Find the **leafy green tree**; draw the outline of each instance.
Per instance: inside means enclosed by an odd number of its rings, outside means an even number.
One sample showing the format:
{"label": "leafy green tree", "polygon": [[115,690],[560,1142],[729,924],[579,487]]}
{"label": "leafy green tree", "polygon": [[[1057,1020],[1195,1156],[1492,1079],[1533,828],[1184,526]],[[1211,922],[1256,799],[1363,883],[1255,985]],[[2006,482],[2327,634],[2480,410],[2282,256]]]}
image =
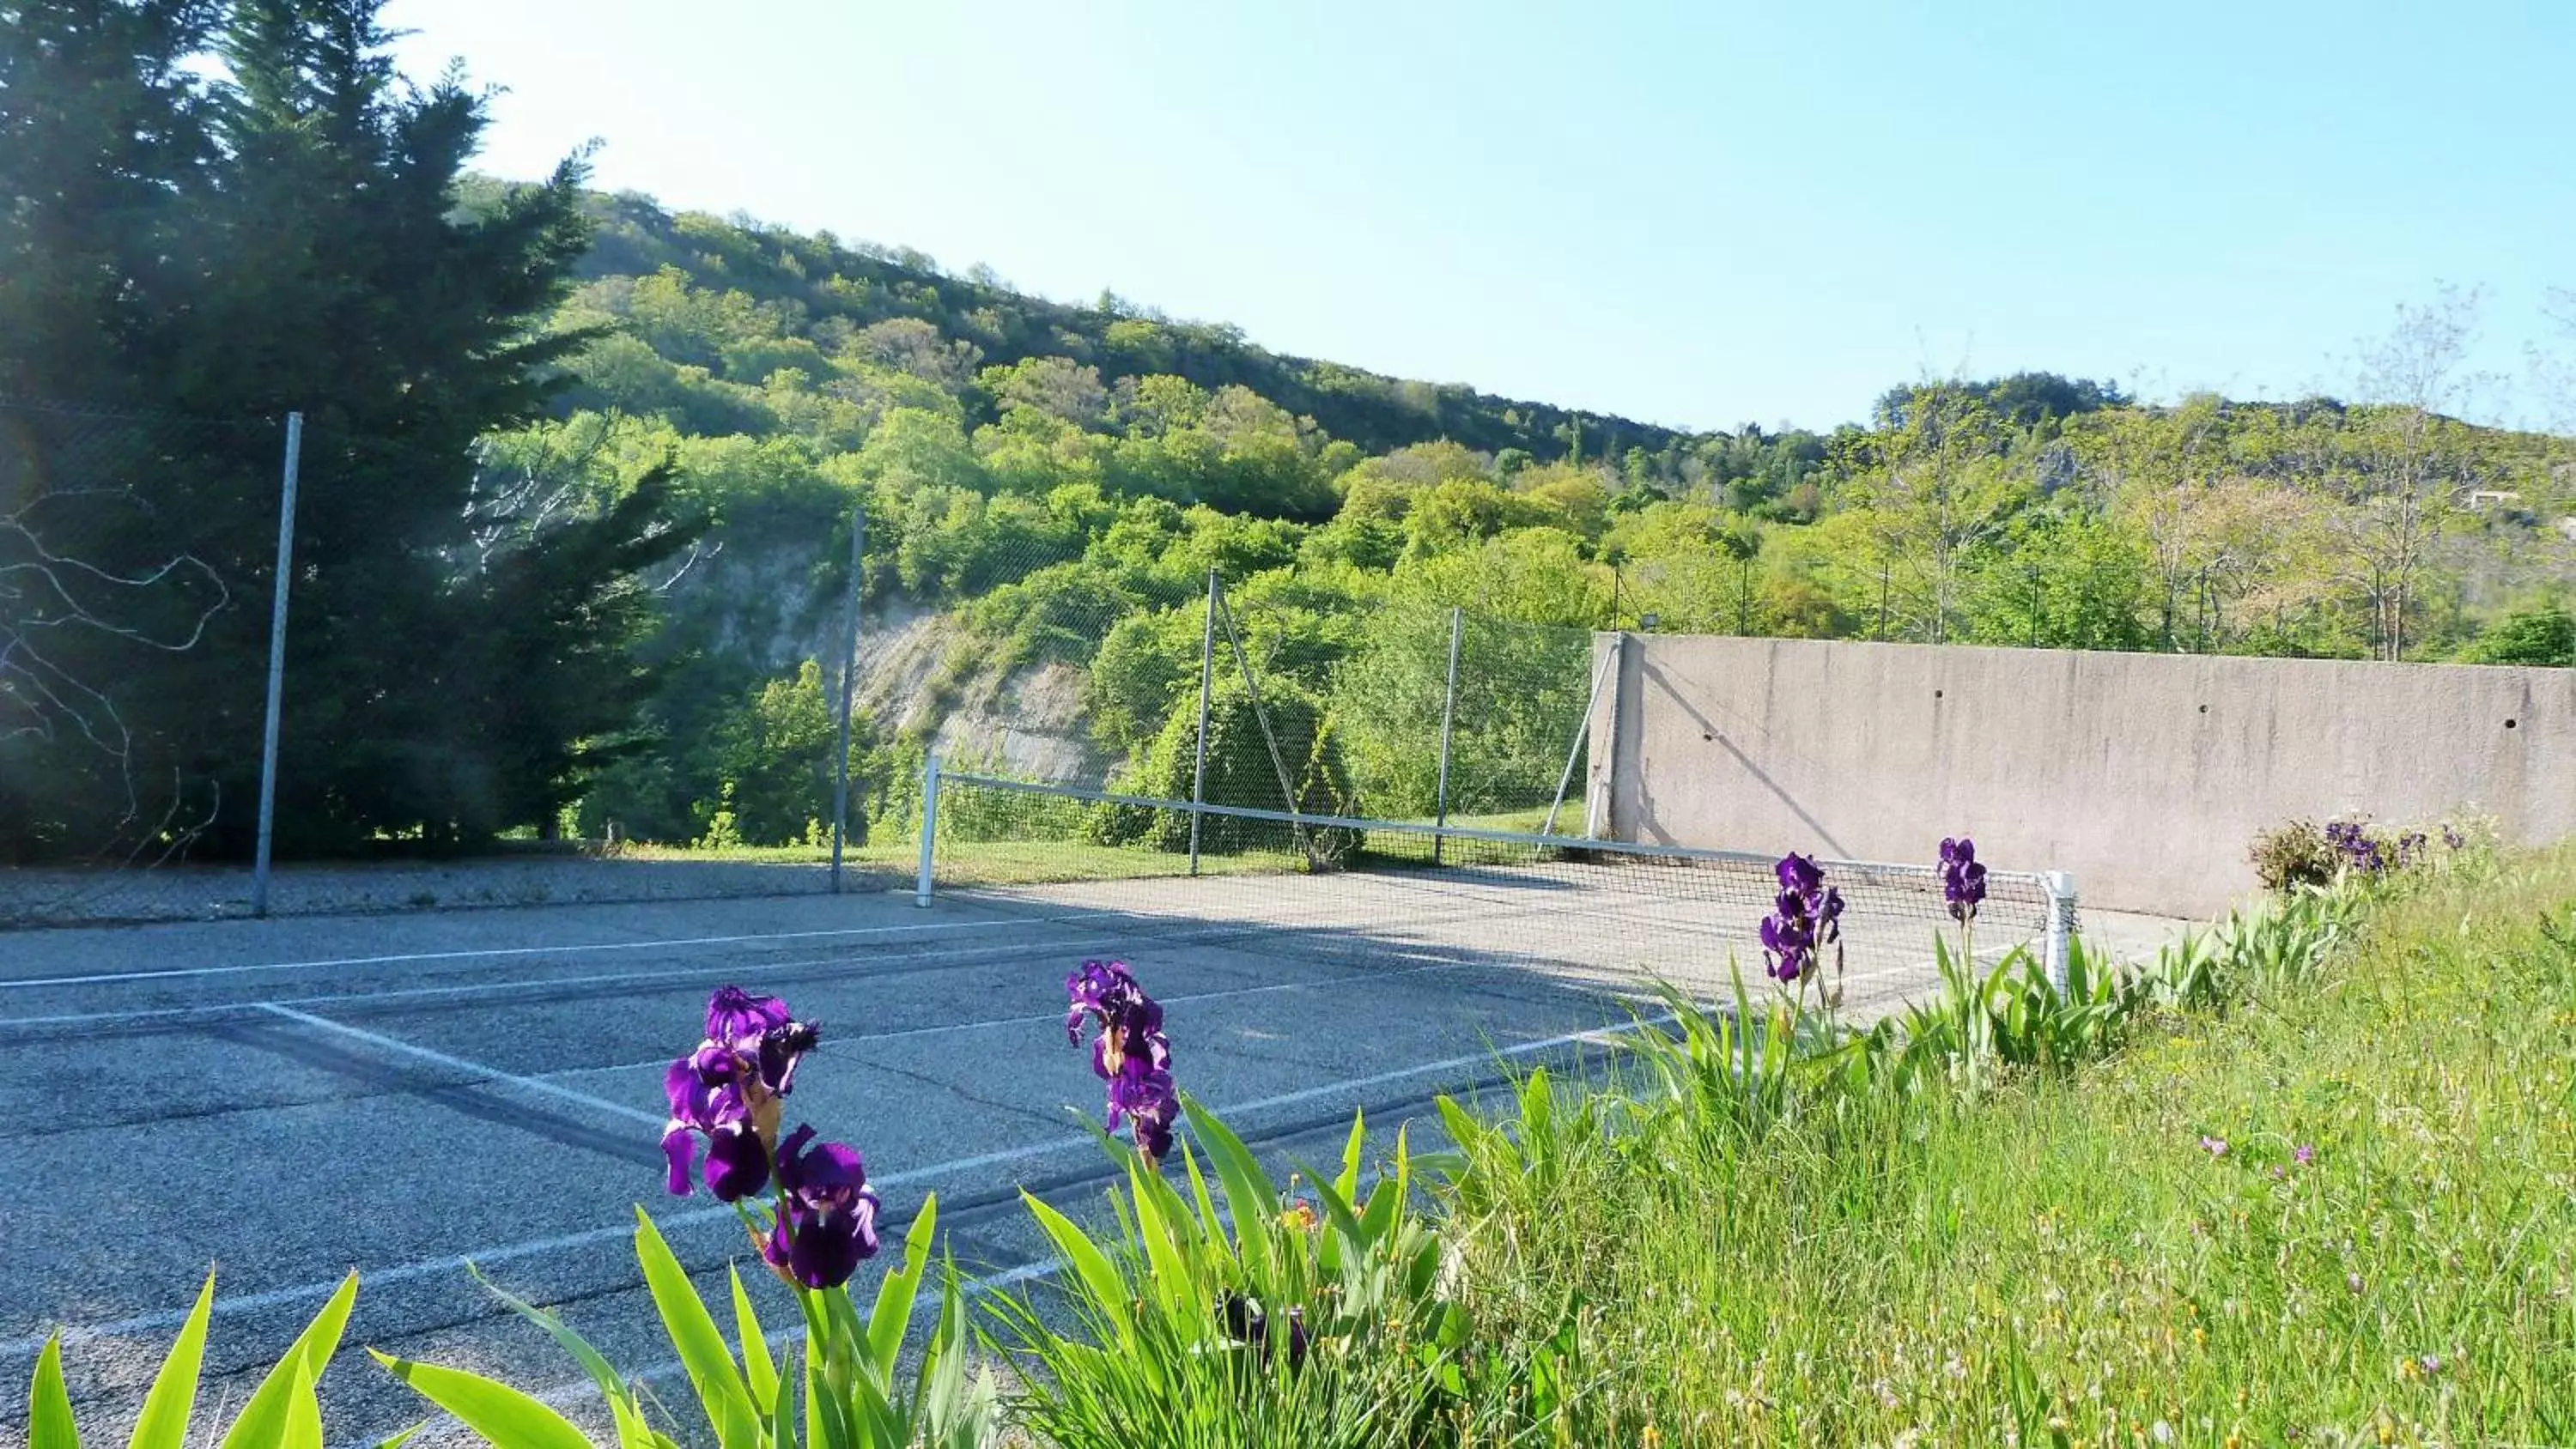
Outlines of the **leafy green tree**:
{"label": "leafy green tree", "polygon": [[2010,440],[1997,416],[1971,391],[1953,383],[1913,388],[1900,404],[1882,407],[1887,426],[1849,452],[1855,471],[1847,493],[1870,520],[1868,535],[1880,573],[1883,615],[1891,612],[1911,636],[1932,644],[1949,641],[1977,555],[1991,544],[2011,512],[2023,502],[2028,486],[2005,462]]}
{"label": "leafy green tree", "polygon": [[937,489],[984,491],[990,484],[958,420],[922,409],[900,408],[883,417],[858,455],[857,468],[861,478],[896,492]]}
{"label": "leafy green tree", "polygon": [[1421,600],[1378,611],[1361,647],[1339,664],[1330,685],[1334,717],[1342,728],[1343,746],[1356,792],[1373,814],[1398,818],[1431,816],[1437,803],[1437,748],[1447,690],[1447,653],[1450,634],[1450,612]]}
{"label": "leafy green tree", "polygon": [[1452,479],[1419,491],[1404,516],[1411,556],[1422,557],[1490,539],[1512,529],[1538,526],[1562,516],[1549,502],[1478,479]]}
{"label": "leafy green tree", "polygon": [[[1357,806],[1338,730],[1315,695],[1284,681],[1265,682],[1257,705],[1238,677],[1215,686],[1209,708],[1204,799],[1211,803],[1275,810],[1288,807],[1280,784],[1284,767],[1299,811],[1321,815],[1353,814]],[[1194,691],[1177,700],[1135,769],[1121,784],[1126,791],[1154,798],[1189,801],[1197,775],[1198,701]],[[1096,817],[1095,834],[1103,843],[1148,845],[1166,851],[1185,851],[1189,845],[1189,812],[1112,806]],[[1208,815],[1202,820],[1201,849],[1214,854],[1294,850],[1296,832],[1280,823]],[[1348,830],[1309,830],[1306,837],[1316,854],[1336,859],[1359,844]]]}
{"label": "leafy green tree", "polygon": [[[727,722],[720,746],[720,765],[738,838],[745,844],[772,845],[828,839],[836,777],[833,753],[839,727],[820,663],[807,659],[792,678],[773,679],[761,685]],[[864,844],[867,829],[862,800],[885,773],[874,739],[874,726],[862,713],[854,714],[849,761],[852,790],[850,837]]]}
{"label": "leafy green tree", "polygon": [[1975,642],[2089,650],[2136,650],[2155,641],[2148,616],[2154,576],[2142,538],[2118,522],[2074,511],[2050,511],[2025,519],[2004,548],[1983,561],[1970,596],[1965,634]]}
{"label": "leafy green tree", "polygon": [[1086,559],[1047,566],[1018,580],[996,586],[971,604],[964,613],[968,626],[999,645],[993,663],[1006,669],[1039,662],[1083,663],[1093,659],[1116,624],[1139,607],[1143,600],[1123,586],[1114,572]]}
{"label": "leafy green tree", "polygon": [[1185,691],[1193,697],[1199,680],[1204,608],[1171,608],[1125,617],[1112,626],[1092,660],[1084,698],[1093,735],[1104,748],[1123,758],[1159,730]]}
{"label": "leafy green tree", "polygon": [[1588,628],[1610,625],[1612,587],[1609,570],[1585,558],[1583,541],[1558,529],[1529,526],[1488,540],[1476,547],[1457,549],[1400,564],[1394,580],[1396,596],[1425,598],[1439,604],[1516,622]]}
{"label": "leafy green tree", "polygon": [[1060,357],[1035,357],[1006,366],[986,369],[980,383],[1003,414],[1023,410],[1085,430],[1103,426],[1109,417],[1110,397],[1097,369]]}
{"label": "leafy green tree", "polygon": [[154,0],[105,5],[91,0],[31,0],[0,12],[0,364],[0,394],[57,401],[120,402],[136,395],[135,378],[170,344],[165,313],[194,299],[207,264],[193,221],[215,183],[217,94],[188,67],[204,53],[220,13],[204,0]]}

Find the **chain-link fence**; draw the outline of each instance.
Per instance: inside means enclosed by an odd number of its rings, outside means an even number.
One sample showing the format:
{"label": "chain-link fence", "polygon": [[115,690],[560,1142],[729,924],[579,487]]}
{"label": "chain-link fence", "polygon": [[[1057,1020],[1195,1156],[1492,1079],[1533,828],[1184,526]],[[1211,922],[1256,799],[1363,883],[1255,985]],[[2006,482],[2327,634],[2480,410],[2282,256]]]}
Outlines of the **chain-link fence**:
{"label": "chain-link fence", "polygon": [[[736,774],[751,787],[833,783],[831,675],[825,689],[772,689],[791,728],[762,734],[725,719],[624,719],[617,703],[565,708],[562,697],[624,684],[628,639],[651,667],[703,649],[667,601],[694,586],[729,545],[757,568],[793,556],[846,641],[849,532],[820,531],[839,568],[815,557],[817,532],[761,539],[757,527],[624,573],[577,553],[660,527],[639,503],[640,486],[576,447],[546,458],[498,448],[455,476],[463,505],[408,533],[363,438],[300,418],[209,420],[0,399],[0,927],[766,893],[834,887],[827,848],[768,853],[702,848],[724,834]],[[730,746],[723,784],[680,783],[716,827],[627,838],[581,827],[611,787],[679,776],[677,765]],[[619,721],[606,738],[533,738],[583,713]],[[567,618],[609,647],[586,658],[555,646]],[[851,756],[881,766],[883,748]]]}
{"label": "chain-link fence", "polygon": [[[1341,639],[1322,638],[1294,602],[1255,595],[1242,601],[1220,588],[1218,669],[1256,706],[1249,712],[1265,746],[1277,745],[1271,769],[1279,788],[1262,790],[1259,775],[1203,797],[1209,802],[1527,830],[1564,826],[1563,801],[1579,796],[1593,695],[1591,631],[1515,623],[1422,602],[1392,604],[1358,616]],[[1218,739],[1225,721],[1212,718],[1209,737]],[[1212,711],[1223,712],[1218,690],[1211,690]]]}
{"label": "chain-link fence", "polygon": [[[1762,970],[1761,918],[1778,904],[1776,861],[1758,853],[1577,839],[1418,820],[1367,819],[1143,797],[940,770],[937,775],[936,847],[921,889],[976,888],[1064,909],[1118,915],[1129,929],[1160,935],[1178,927],[1200,944],[1250,943],[1260,953],[1326,957],[1351,967],[1417,968],[1427,961],[1525,965],[1631,988],[1653,979],[1716,995]],[[1840,902],[1833,943],[1820,954],[1828,992],[1853,987],[1852,1005],[1888,1001],[1935,981],[1934,937],[1988,960],[2025,948],[2059,975],[2075,928],[2071,886],[2041,874],[1992,871],[1971,933],[1949,914],[1937,865],[1816,860]]]}
{"label": "chain-link fence", "polygon": [[[941,848],[973,846],[958,857],[976,877],[1004,883],[1148,875],[1177,868],[1222,872],[1336,869],[1359,847],[1362,831],[1330,821],[1371,820],[1422,827],[1383,833],[1373,850],[1438,864],[1449,847],[1443,828],[1579,832],[1590,713],[1599,703],[1592,634],[1490,619],[1420,601],[1353,610],[1286,570],[1232,585],[1211,570],[1193,599],[1135,603],[1104,626],[1104,608],[1053,637],[1054,656],[1017,662],[1022,677],[980,690],[934,741],[951,778],[1008,780],[1043,788],[1017,794],[962,794],[938,820]],[[1062,717],[1089,735],[1070,739],[1044,706],[1047,696],[1081,703]],[[1174,801],[1224,808],[1175,812]]]}
{"label": "chain-link fence", "polygon": [[137,416],[0,399],[0,924],[59,918],[181,915],[201,909],[205,882],[180,883],[178,866],[250,842],[244,825],[258,789],[264,696],[257,652],[243,659],[235,645],[266,626],[284,434],[281,424]]}
{"label": "chain-link fence", "polygon": [[[1264,810],[1514,829],[1580,829],[1592,636],[1465,613],[1303,557],[1297,526],[1078,494],[973,496],[804,470],[783,483],[720,449],[682,458],[666,513],[705,523],[686,545],[633,567],[615,606],[636,605],[629,648],[650,685],[617,729],[566,748],[549,778],[504,789],[483,738],[513,725],[512,697],[621,684],[557,652],[433,638],[461,615],[395,622],[351,607],[351,573],[384,566],[351,497],[362,452],[327,425],[150,418],[0,401],[0,925],[699,896],[909,885],[915,869],[925,761],[1012,780]],[[625,508],[654,472],[614,427],[572,421],[487,442],[452,547],[410,550],[438,572],[423,588],[463,608],[522,609],[511,571],[566,522]],[[1163,815],[1094,811],[1078,821],[1026,819],[1018,876],[1044,875],[1046,847],[1189,848]],[[1197,818],[1203,858],[1262,850],[1329,865],[1335,834]],[[273,821],[279,869],[263,875],[263,733],[279,606],[286,625]],[[281,536],[290,453],[303,491],[297,528]],[[346,806],[356,789],[380,792],[372,827]],[[295,560],[278,591],[280,547]]]}

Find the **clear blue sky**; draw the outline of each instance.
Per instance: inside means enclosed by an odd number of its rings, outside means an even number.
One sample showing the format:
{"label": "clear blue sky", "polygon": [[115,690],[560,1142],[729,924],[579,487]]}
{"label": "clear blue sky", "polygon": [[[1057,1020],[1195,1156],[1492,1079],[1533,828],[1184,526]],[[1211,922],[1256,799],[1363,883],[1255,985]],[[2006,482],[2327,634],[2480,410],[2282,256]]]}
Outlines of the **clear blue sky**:
{"label": "clear blue sky", "polygon": [[[2518,372],[2547,287],[2576,285],[2576,5],[2560,0],[2271,1],[2115,7],[2072,3],[1469,4],[963,5],[780,0],[725,6],[662,0],[394,0],[405,69],[423,75],[460,56],[476,80],[505,87],[484,168],[533,176],[587,137],[601,140],[595,181],[691,207],[920,248],[956,271],[982,261],[1021,287],[1066,300],[1115,291],[1178,316],[1233,322],[1273,349],[1698,428],[1857,419],[1885,386],[1923,374],[2043,368],[2140,384],[2153,396],[2202,387],[2266,397],[2341,386],[2354,345],[2444,280],[2488,287],[2483,365]],[[2499,394],[2479,412],[2514,417],[2526,399]]]}

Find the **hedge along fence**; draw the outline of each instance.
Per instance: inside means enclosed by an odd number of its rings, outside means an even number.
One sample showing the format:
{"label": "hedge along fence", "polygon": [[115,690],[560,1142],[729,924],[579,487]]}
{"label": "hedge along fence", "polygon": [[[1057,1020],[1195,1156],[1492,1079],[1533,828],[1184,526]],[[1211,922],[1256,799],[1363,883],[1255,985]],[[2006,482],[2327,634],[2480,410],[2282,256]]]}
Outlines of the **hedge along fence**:
{"label": "hedge along fence", "polygon": [[[1199,794],[1198,715],[1195,698],[1176,707],[1120,791],[1148,798],[1341,816],[1358,813],[1341,739],[1320,699],[1274,681],[1264,685],[1258,701],[1242,683],[1218,683],[1212,688],[1207,717],[1204,794]],[[1190,849],[1190,817],[1186,812],[1111,805],[1095,817],[1094,839],[1105,844],[1141,844],[1172,852]],[[1201,817],[1199,848],[1215,855],[1282,848],[1283,836],[1275,823],[1211,815]],[[1355,831],[1308,832],[1333,841],[1317,848],[1335,859],[1358,842]],[[1283,771],[1295,793],[1292,805],[1282,783]]]}

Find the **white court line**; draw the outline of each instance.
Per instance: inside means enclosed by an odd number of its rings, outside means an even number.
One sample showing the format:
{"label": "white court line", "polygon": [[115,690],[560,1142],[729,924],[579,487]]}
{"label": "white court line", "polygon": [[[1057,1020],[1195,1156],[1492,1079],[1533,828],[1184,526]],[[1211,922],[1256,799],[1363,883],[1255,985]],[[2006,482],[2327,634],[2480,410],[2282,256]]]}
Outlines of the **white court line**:
{"label": "white court line", "polygon": [[[219,1002],[190,1006],[0,1018],[0,1030],[34,1027],[94,1026],[196,1017],[217,1018],[262,1006],[262,1002]],[[496,989],[489,981],[449,985],[269,998],[266,1002],[283,1005],[332,1007],[359,1006],[389,1001],[484,994]],[[514,984],[537,990],[584,985],[694,979],[736,972],[739,966],[721,964],[540,979]],[[1086,934],[1070,933],[1063,940],[999,944],[914,952],[890,959],[892,964],[966,959],[972,956],[1073,949]],[[1259,926],[1250,922],[1211,922],[1190,930],[1155,924],[1141,932],[1148,945],[1235,935]],[[1111,918],[1152,923],[1161,920],[1129,910],[1101,910],[1019,918],[1023,924],[1042,925]],[[832,964],[845,958],[835,956],[762,963],[762,971],[788,971]],[[1390,950],[1373,951],[1372,956],[1420,959],[1424,953]],[[1353,973],[1370,969],[1353,965]]]}
{"label": "white court line", "polygon": [[[138,1022],[187,1017],[218,1017],[271,1004],[302,1006],[343,1006],[442,996],[488,994],[497,988],[490,981],[449,985],[273,998],[260,1002],[222,1002],[176,1007],[24,1017],[0,1017],[0,1029]],[[571,986],[702,978],[741,970],[740,965],[712,964],[650,971],[599,973],[507,983],[510,987],[540,990]],[[896,963],[960,959],[980,954],[999,954],[1040,949],[1023,941],[1008,944],[916,952],[889,959]],[[788,971],[833,964],[847,958],[833,956],[760,963],[761,971]],[[1129,912],[1081,912],[1068,915],[1024,918],[1030,924],[1062,923],[1104,916],[1130,916]],[[1083,939],[1075,934],[1065,944]]]}
{"label": "white court line", "polygon": [[494,1082],[574,1102],[591,1109],[659,1127],[667,1125],[667,1116],[649,1113],[548,1082],[509,1073],[459,1057],[271,1002],[257,1003],[259,1009],[311,1027],[344,1035],[390,1052],[411,1056],[475,1075],[479,1084]]}
{"label": "white court line", "polygon": [[[1051,1012],[1012,1017],[994,1018],[864,1033],[827,1035],[816,1050],[825,1055],[843,1055],[838,1049],[858,1044],[929,1036],[1007,1026],[1023,1026],[1061,1022],[1064,1012]],[[1157,1001],[1166,1006],[1277,992],[1314,990],[1353,985],[1355,978],[1346,976],[1319,980],[1278,983],[1157,997]],[[1443,962],[1373,972],[1358,981],[1361,985],[1429,972],[1471,969],[1513,969],[1501,962]],[[673,1057],[667,1055],[641,1061],[610,1065],[569,1068],[538,1074],[541,1079],[554,1080],[594,1073],[612,1073],[667,1066]],[[1402,953],[1411,959],[1420,953]]]}
{"label": "white court line", "polygon": [[264,972],[373,966],[417,962],[606,952],[958,930],[994,929],[1010,925],[1071,920],[1126,912],[1082,911],[1062,915],[978,921],[927,922],[901,925],[582,944],[466,949],[285,962],[251,963],[38,978],[0,980],[0,991],[176,979],[192,979]]}

